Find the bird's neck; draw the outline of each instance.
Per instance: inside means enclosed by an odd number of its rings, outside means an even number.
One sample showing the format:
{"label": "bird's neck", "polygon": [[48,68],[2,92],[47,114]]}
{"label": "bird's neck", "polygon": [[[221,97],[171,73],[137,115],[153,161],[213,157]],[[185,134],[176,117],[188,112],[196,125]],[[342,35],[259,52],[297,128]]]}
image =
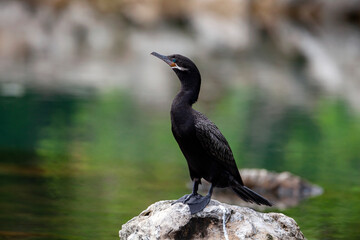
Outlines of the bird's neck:
{"label": "bird's neck", "polygon": [[178,74],[181,84],[181,89],[174,99],[172,103],[171,110],[171,120],[173,132],[176,132],[177,135],[180,135],[188,131],[189,127],[193,125],[193,116],[192,111],[193,113],[192,105],[197,101],[200,89],[201,79],[200,75],[197,70],[197,72],[191,74],[187,73],[182,74]]}
{"label": "bird's neck", "polygon": [[172,109],[177,108],[191,108],[192,105],[197,101],[199,93],[199,90],[197,89],[188,89],[185,87],[183,85],[180,91],[176,96],[173,101],[172,105]]}
{"label": "bird's neck", "polygon": [[181,73],[177,74],[180,80],[181,84],[181,89],[179,93],[175,97],[174,101],[182,105],[192,106],[197,100],[199,95],[201,83],[201,77],[199,72],[197,71],[191,71],[193,72],[189,72]]}
{"label": "bird's neck", "polygon": [[194,100],[194,94],[198,95],[192,91],[187,91],[182,88],[182,90],[177,94],[172,103],[171,110],[171,114],[172,124],[173,128],[180,128],[185,126],[189,126],[189,120],[191,123],[191,119],[193,108],[192,110],[192,105],[195,101]]}
{"label": "bird's neck", "polygon": [[177,71],[176,73],[181,83],[181,89],[174,99],[172,104],[171,111],[172,112],[182,112],[185,110],[189,110],[191,109],[193,104],[197,101],[200,90],[201,82],[201,77],[199,72],[196,67],[196,69],[195,70],[183,72]]}
{"label": "bird's neck", "polygon": [[186,91],[182,89],[176,96],[173,101],[172,103],[171,110],[171,120],[173,131],[177,131],[177,134],[181,134],[181,132],[186,132],[187,127],[191,126],[192,118],[192,105],[194,101],[194,93],[190,91]]}

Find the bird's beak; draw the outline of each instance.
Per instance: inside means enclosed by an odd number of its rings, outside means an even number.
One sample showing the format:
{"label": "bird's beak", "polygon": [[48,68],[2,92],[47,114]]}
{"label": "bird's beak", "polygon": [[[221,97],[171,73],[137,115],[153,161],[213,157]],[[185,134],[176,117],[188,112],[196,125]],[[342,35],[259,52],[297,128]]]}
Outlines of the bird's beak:
{"label": "bird's beak", "polygon": [[155,52],[153,52],[150,54],[162,60],[166,63],[171,67],[176,67],[176,64],[169,59],[168,57]]}

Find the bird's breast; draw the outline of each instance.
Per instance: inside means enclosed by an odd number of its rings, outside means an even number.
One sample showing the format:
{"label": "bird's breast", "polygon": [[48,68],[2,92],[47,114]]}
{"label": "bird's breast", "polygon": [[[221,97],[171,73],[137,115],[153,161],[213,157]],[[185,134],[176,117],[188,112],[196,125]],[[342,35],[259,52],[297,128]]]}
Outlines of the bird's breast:
{"label": "bird's breast", "polygon": [[176,138],[186,138],[190,136],[194,131],[194,128],[190,121],[187,121],[183,122],[173,122],[172,125],[172,130]]}
{"label": "bird's breast", "polygon": [[171,120],[172,130],[174,134],[175,138],[184,138],[188,137],[194,133],[195,129],[194,124],[194,120],[191,114],[187,114],[183,112],[173,112],[172,110],[171,115]]}

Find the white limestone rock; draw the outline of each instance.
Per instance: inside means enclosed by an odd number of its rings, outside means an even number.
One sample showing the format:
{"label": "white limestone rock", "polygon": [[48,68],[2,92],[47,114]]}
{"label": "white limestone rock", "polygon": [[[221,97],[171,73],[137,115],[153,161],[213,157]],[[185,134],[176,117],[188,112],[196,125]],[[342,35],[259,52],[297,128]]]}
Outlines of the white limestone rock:
{"label": "white limestone rock", "polygon": [[296,222],[291,218],[279,213],[261,213],[246,207],[235,206],[222,203],[212,199],[208,206],[201,212],[191,215],[187,205],[179,203],[171,205],[174,201],[170,200],[156,202],[150,206],[138,216],[125,223],[119,233],[120,239],[134,240],[171,239],[262,239],[266,240],[279,239],[305,239]]}

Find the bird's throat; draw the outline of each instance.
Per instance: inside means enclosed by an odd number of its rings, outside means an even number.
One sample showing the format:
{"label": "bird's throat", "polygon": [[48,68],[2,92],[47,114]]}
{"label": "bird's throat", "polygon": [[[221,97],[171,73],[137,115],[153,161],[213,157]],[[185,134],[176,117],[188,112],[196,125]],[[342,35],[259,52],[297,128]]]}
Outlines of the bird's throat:
{"label": "bird's throat", "polygon": [[182,108],[181,109],[188,107],[190,107],[197,101],[199,92],[197,92],[194,90],[187,90],[182,88],[180,92],[176,95],[172,103],[172,110],[178,109]]}

